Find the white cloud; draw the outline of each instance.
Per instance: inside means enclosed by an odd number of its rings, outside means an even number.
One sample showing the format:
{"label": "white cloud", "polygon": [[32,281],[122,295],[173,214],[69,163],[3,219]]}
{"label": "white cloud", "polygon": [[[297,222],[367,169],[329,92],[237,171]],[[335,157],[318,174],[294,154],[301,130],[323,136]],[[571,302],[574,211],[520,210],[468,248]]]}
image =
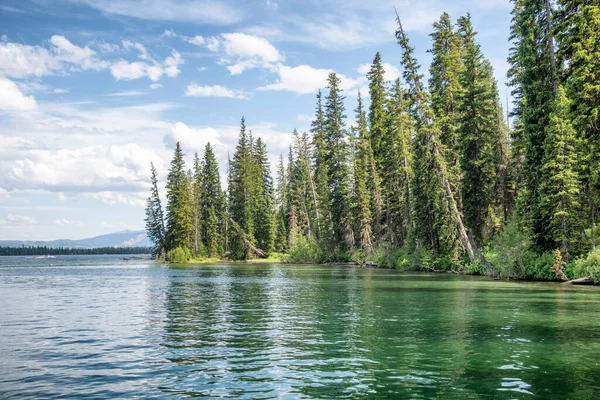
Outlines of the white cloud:
{"label": "white cloud", "polygon": [[32,225],[37,224],[37,220],[34,218],[28,216],[9,213],[5,219],[0,219],[0,225],[8,225],[12,226],[25,225]]}
{"label": "white cloud", "polygon": [[132,90],[128,91],[118,92],[106,94],[103,96],[114,97],[124,97],[139,96],[147,94],[146,92],[137,90]]}
{"label": "white cloud", "polygon": [[6,198],[10,197],[10,195],[8,191],[0,187],[0,198]]}
{"label": "white cloud", "polygon": [[70,0],[74,2],[82,2],[90,6],[98,9],[108,14],[124,15],[142,19],[189,22],[195,23],[230,24],[238,22],[242,19],[242,14],[240,10],[232,7],[220,1],[214,0],[154,0],[146,1],[143,5],[137,0]]}
{"label": "white cloud", "polygon": [[240,99],[246,99],[247,97],[243,91],[236,90],[232,90],[224,87],[220,85],[206,86],[202,86],[193,82],[186,87],[185,94],[186,96],[199,97],[220,97]]}
{"label": "white cloud", "polygon": [[56,219],[54,222],[55,225],[72,226],[79,227],[83,227],[84,225],[85,224],[81,221],[77,220],[72,220],[61,218],[63,219]]}
{"label": "white cloud", "polygon": [[137,207],[145,207],[147,194],[144,192],[138,192],[126,193],[106,191],[102,191],[100,192],[86,193],[85,196],[92,199],[99,201],[104,204],[111,206],[120,205],[125,205]]}
{"label": "white cloud", "polygon": [[118,80],[129,80],[147,77],[154,82],[159,80],[164,75],[171,77],[176,77],[180,72],[178,66],[183,63],[181,56],[177,51],[173,50],[171,56],[166,58],[161,64],[150,58],[146,52],[140,52],[142,59],[148,60],[150,64],[144,61],[129,62],[123,59],[115,63],[111,67],[111,74]]}
{"label": "white cloud", "polygon": [[197,36],[186,38],[185,40],[190,43],[198,46],[202,46],[205,45],[206,41],[203,36],[199,35],[195,35]]}
{"label": "white cloud", "polygon": [[10,80],[0,76],[0,111],[4,110],[7,111],[30,111],[37,108],[37,104],[33,96],[26,96],[21,92],[16,84]]}
{"label": "white cloud", "polygon": [[64,94],[69,92],[69,89],[63,88],[56,88],[52,91],[56,94]]}
{"label": "white cloud", "polygon": [[313,120],[313,116],[305,114],[298,114],[296,119],[300,122],[310,122]]}
{"label": "white cloud", "polygon": [[49,49],[38,46],[32,46],[13,43],[0,43],[0,71],[10,78],[23,78],[31,76],[41,76],[57,74],[79,69],[86,70],[98,70],[108,68],[108,63],[97,58],[95,51],[87,47],[80,47],[73,44],[63,36],[55,35],[48,40],[51,45]]}
{"label": "white cloud", "polygon": [[153,89],[158,89],[163,87],[163,85],[158,83],[154,83],[149,85],[149,88],[155,90]]}
{"label": "white cloud", "polygon": [[96,56],[96,52],[87,47],[79,47],[73,44],[63,36],[53,35],[49,41],[55,46],[54,52],[56,56],[62,61],[76,65],[80,67],[84,70],[92,69],[97,70],[103,69],[107,67],[108,63],[99,60]]}
{"label": "white cloud", "polygon": [[[327,86],[327,76],[334,70],[328,69],[320,69],[314,68],[308,65],[300,65],[296,67],[292,67],[281,64],[278,64],[276,71],[279,76],[278,82],[257,88],[257,90],[266,91],[289,91],[301,94],[315,94],[318,90]],[[362,82],[362,78],[354,79],[341,74],[337,74],[341,81],[340,85],[341,89],[349,91],[358,87]]]}
{"label": "white cloud", "polygon": [[32,146],[17,151],[18,140],[7,140],[0,136],[0,186],[10,189],[37,189],[63,193],[73,191],[81,192],[114,191],[133,192],[146,189],[149,176],[149,163],[151,159],[160,168],[162,164],[161,158],[153,151],[132,143],[124,145],[98,145],[72,149],[43,150]]}
{"label": "white cloud", "polygon": [[179,36],[174,31],[170,29],[166,29],[161,36],[162,37],[174,37]]}
{"label": "white cloud", "polygon": [[220,134],[216,129],[212,128],[195,129],[188,126],[182,122],[177,122],[172,128],[170,132],[162,139],[168,148],[174,148],[178,141],[186,152],[202,152],[209,141],[214,148],[222,148],[224,147],[220,140]]}
{"label": "white cloud", "polygon": [[[394,82],[398,78],[401,76],[400,70],[395,66],[391,64],[387,63],[381,63],[384,70],[384,79],[390,82]],[[362,64],[357,68],[357,72],[358,72],[364,76],[368,73],[371,67],[371,64],[367,63],[366,64]],[[366,83],[366,77],[365,80]]]}
{"label": "white cloud", "polygon": [[228,67],[229,72],[233,75],[241,74],[245,70],[260,67],[267,68],[271,68],[278,62],[282,61],[283,57],[275,47],[265,39],[260,37],[239,32],[222,34],[218,37],[203,37],[199,35],[192,38],[185,38],[189,42],[200,46],[204,46],[209,50],[213,52],[222,52],[220,62]]}

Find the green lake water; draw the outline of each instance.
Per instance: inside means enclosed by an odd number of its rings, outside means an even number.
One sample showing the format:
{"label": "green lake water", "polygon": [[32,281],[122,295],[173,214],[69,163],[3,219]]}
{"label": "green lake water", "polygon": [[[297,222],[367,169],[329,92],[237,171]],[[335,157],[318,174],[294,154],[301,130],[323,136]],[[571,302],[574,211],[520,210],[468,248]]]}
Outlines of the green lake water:
{"label": "green lake water", "polygon": [[397,271],[341,266],[291,265],[226,265],[168,266],[141,260],[123,260],[118,257],[64,257],[42,260],[30,257],[0,257],[0,398],[185,398],[189,397],[274,398],[481,398],[600,399],[600,287],[571,287],[559,284],[503,281],[449,274],[404,273]]}

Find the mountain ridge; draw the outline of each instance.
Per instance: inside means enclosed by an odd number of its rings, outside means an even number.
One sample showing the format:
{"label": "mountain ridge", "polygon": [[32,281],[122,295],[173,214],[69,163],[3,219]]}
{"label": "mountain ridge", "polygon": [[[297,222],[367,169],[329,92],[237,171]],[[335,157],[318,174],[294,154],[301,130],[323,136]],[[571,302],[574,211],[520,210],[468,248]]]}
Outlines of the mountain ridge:
{"label": "mountain ridge", "polygon": [[103,247],[149,247],[151,244],[144,230],[135,231],[125,230],[93,237],[75,240],[69,239],[59,239],[46,241],[16,240],[0,240],[0,247],[19,247],[24,246],[29,247],[46,246],[50,248],[64,248],[83,249]]}

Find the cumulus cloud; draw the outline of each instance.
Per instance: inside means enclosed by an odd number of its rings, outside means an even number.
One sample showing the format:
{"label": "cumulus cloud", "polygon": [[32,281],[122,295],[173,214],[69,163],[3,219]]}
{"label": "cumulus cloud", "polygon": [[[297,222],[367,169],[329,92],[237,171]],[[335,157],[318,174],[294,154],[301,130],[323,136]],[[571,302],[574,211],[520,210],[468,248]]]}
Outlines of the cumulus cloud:
{"label": "cumulus cloud", "polygon": [[[334,70],[328,69],[320,69],[314,68],[308,65],[301,65],[294,67],[287,66],[282,64],[278,64],[276,71],[279,76],[277,83],[270,84],[257,88],[257,90],[264,91],[288,91],[303,94],[315,94],[318,90],[327,86],[327,76]],[[340,87],[344,90],[349,91],[358,87],[362,82],[362,78],[351,78],[341,74],[337,74],[341,81]]]}
{"label": "cumulus cloud", "polygon": [[149,88],[155,90],[153,89],[158,89],[163,87],[163,85],[158,83],[154,83],[149,85]]}
{"label": "cumulus cloud", "polygon": [[172,128],[168,134],[164,136],[163,141],[168,148],[174,148],[176,143],[179,142],[183,148],[190,152],[202,152],[207,143],[210,142],[212,146],[218,149],[224,147],[220,140],[220,134],[216,129],[212,128],[195,129],[188,126],[182,122],[177,122]]}
{"label": "cumulus cloud", "polygon": [[37,108],[37,104],[35,98],[32,96],[26,96],[21,92],[16,84],[10,80],[1,76],[0,77],[0,111],[4,110],[7,111],[30,111]]}
{"label": "cumulus cloud", "polygon": [[0,219],[0,225],[18,226],[23,225],[32,225],[37,224],[37,220],[31,217],[23,215],[9,213],[5,219]]}
{"label": "cumulus cloud", "polygon": [[107,191],[102,191],[98,192],[86,193],[85,196],[86,197],[96,200],[102,203],[110,206],[121,205],[125,205],[137,207],[144,207],[146,203],[146,198],[147,194],[144,192],[137,192],[127,193]]}
{"label": "cumulus cloud", "polygon": [[19,79],[32,76],[38,77],[57,74],[72,70],[98,70],[108,68],[108,63],[99,59],[95,51],[87,47],[80,47],[72,43],[63,36],[55,35],[49,39],[50,46],[48,49],[40,46],[33,46],[7,42],[0,43],[0,70],[5,76]]}
{"label": "cumulus cloud", "polygon": [[[381,63],[384,70],[384,79],[390,82],[394,82],[398,78],[401,76],[400,70],[395,66],[391,64],[387,63]],[[357,68],[357,72],[358,72],[364,76],[368,73],[372,65],[367,63],[366,64],[362,64]],[[366,84],[366,77],[365,82]]]}
{"label": "cumulus cloud", "polygon": [[125,145],[97,145],[74,149],[41,150],[37,148],[21,149],[16,156],[5,157],[6,153],[15,152],[13,145],[0,136],[0,172],[0,186],[10,190],[19,189],[38,189],[59,192],[65,192],[76,191],[80,192],[111,191],[133,192],[146,189],[149,176],[148,166],[150,159],[162,167],[161,158],[153,151],[132,143]]}
{"label": "cumulus cloud", "polygon": [[232,90],[224,87],[220,85],[206,86],[202,86],[193,82],[186,87],[185,94],[186,96],[199,97],[221,97],[239,99],[246,99],[247,97],[243,91],[236,90]]}
{"label": "cumulus cloud", "polygon": [[209,51],[221,53],[220,63],[224,64],[232,75],[237,75],[248,69],[261,67],[266,68],[270,68],[284,59],[276,48],[264,38],[239,32],[233,33],[224,33],[219,36],[205,37],[198,35],[185,39],[192,44],[206,47]]}
{"label": "cumulus cloud", "polygon": [[70,226],[81,227],[85,226],[83,222],[78,220],[71,220],[63,218],[61,219],[56,219],[54,222],[55,225]]}
{"label": "cumulus cloud", "polygon": [[151,58],[144,52],[139,53],[141,58],[148,61],[141,61],[129,62],[123,59],[115,63],[111,67],[111,74],[118,80],[131,80],[146,77],[155,82],[159,80],[164,74],[168,77],[176,77],[180,72],[178,66],[183,63],[181,56],[177,51],[173,50],[171,56],[166,58],[163,62],[157,62]]}

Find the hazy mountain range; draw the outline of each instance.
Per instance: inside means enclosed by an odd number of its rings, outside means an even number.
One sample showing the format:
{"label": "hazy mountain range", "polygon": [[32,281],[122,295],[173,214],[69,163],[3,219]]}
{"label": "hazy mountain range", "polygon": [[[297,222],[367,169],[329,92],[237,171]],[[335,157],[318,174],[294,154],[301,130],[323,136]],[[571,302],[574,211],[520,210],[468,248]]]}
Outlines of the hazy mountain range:
{"label": "hazy mountain range", "polygon": [[53,248],[87,248],[110,247],[147,247],[151,245],[145,231],[133,231],[126,230],[122,231],[79,240],[61,239],[49,241],[29,241],[7,240],[0,240],[0,246],[5,247],[36,246],[45,246]]}

